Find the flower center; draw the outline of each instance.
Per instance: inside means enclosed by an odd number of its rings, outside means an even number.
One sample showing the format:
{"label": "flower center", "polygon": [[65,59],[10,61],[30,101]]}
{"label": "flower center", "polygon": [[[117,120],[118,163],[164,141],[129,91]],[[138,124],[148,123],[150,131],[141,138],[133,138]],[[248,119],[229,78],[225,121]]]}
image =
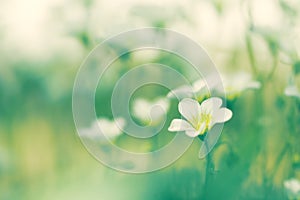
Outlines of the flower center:
{"label": "flower center", "polygon": [[212,118],[212,115],[208,113],[201,113],[200,115],[200,119],[198,123],[197,122],[196,130],[202,129],[201,130],[200,134],[204,134],[207,130],[209,130]]}

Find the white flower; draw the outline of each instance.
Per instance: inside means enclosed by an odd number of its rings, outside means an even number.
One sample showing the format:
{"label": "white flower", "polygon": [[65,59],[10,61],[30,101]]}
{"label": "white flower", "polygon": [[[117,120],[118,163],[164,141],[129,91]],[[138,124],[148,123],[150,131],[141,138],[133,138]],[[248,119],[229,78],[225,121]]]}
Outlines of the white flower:
{"label": "white flower", "polygon": [[289,198],[299,198],[300,196],[300,182],[296,179],[292,178],[294,179],[291,179],[284,181],[284,186],[287,191],[289,196],[291,197]]}
{"label": "white flower", "polygon": [[[219,93],[225,93],[228,99],[233,99],[241,94],[242,91],[249,89],[259,89],[261,86],[260,82],[253,80],[250,74],[244,72],[240,72],[232,75],[231,74],[221,76],[222,80],[223,88],[220,88],[216,81],[217,77],[210,75],[208,78],[212,84],[210,85],[210,89],[218,92]],[[201,100],[201,99],[210,95],[208,90],[206,86],[206,79],[201,79],[194,82],[192,86],[184,85],[173,90],[168,93],[167,98],[177,98],[181,99],[186,98],[191,98],[195,97],[197,100]]]}
{"label": "white flower", "polygon": [[90,128],[86,128],[79,131],[80,136],[85,137],[99,139],[104,139],[105,137],[111,139],[115,138],[121,134],[122,134],[122,129],[124,128],[125,124],[125,120],[122,118],[116,118],[115,120],[111,121],[105,118],[100,118],[95,121],[92,124]]}
{"label": "white flower", "polygon": [[291,86],[287,86],[284,92],[286,96],[290,96],[300,98],[300,93],[298,89],[295,85],[289,85]]}
{"label": "white flower", "polygon": [[229,74],[222,76],[222,81],[224,89],[224,91],[222,91],[218,88],[215,88],[220,92],[224,92],[225,90],[225,93],[228,99],[232,99],[240,95],[244,90],[251,89],[259,89],[261,86],[260,82],[253,80],[250,74],[243,72],[239,72],[234,74]]}
{"label": "white flower", "polygon": [[168,130],[172,132],[179,131],[185,131],[186,134],[191,137],[195,137],[199,135],[202,135],[212,128],[216,123],[222,123],[228,121],[232,116],[232,111],[226,108],[221,108],[222,102],[221,98],[213,97],[202,102],[201,105],[195,100],[187,98],[183,99],[178,105],[178,109],[181,114],[186,120],[180,119],[174,119],[168,129]]}
{"label": "white flower", "polygon": [[161,121],[168,110],[170,106],[170,102],[167,99],[163,98],[158,98],[152,101],[147,100],[142,98],[137,98],[133,103],[133,115],[137,118],[143,123],[148,125],[151,124],[153,125],[158,123]]}
{"label": "white flower", "polygon": [[191,85],[184,85],[177,88],[169,92],[167,95],[168,98],[177,98],[181,99],[186,98],[190,98],[194,97],[198,99],[199,98],[202,96],[204,96],[209,93],[208,92],[206,88],[206,84],[205,80],[201,79],[200,79],[196,81]]}

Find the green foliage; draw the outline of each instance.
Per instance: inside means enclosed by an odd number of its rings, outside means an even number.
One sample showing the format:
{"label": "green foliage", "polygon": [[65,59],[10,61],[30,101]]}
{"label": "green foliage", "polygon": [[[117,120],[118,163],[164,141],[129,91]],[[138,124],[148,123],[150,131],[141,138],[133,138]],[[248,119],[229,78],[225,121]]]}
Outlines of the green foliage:
{"label": "green foliage", "polygon": [[296,61],[293,65],[293,71],[295,75],[298,75],[300,72],[300,61]]}

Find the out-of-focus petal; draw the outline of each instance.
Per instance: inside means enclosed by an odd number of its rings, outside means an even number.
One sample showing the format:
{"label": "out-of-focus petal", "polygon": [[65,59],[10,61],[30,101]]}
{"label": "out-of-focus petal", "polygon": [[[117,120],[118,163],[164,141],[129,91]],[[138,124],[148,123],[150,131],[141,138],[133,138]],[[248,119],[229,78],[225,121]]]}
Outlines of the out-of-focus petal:
{"label": "out-of-focus petal", "polygon": [[183,86],[177,88],[169,92],[167,95],[168,98],[176,98],[181,99],[191,97],[193,96],[193,89],[192,87],[187,85],[183,85]]}

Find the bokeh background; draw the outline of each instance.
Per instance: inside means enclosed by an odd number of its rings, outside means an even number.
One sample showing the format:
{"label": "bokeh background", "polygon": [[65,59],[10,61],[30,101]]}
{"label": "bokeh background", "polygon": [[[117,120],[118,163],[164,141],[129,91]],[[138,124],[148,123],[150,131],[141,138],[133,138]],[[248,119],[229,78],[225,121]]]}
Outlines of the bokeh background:
{"label": "bokeh background", "polygon": [[[186,1],[164,0],[155,2],[148,0],[101,1],[91,0],[33,0],[27,1],[14,0],[1,2],[0,11],[0,182],[0,199],[58,199],[232,199],[297,199],[300,195],[290,193],[283,183],[292,178],[300,180],[300,154],[299,138],[300,106],[299,95],[287,95],[285,90],[289,85],[300,89],[299,75],[300,71],[299,48],[300,23],[299,18],[300,1],[294,0],[190,0]],[[98,162],[86,151],[77,134],[72,115],[72,90],[77,71],[84,59],[95,46],[105,39],[122,31],[148,26],[169,28],[184,34],[201,44],[207,51],[221,73],[233,74],[238,71],[245,71],[261,83],[261,89],[245,91],[229,101],[229,105],[234,114],[230,122],[226,123],[221,138],[211,154],[214,166],[214,170],[208,183],[204,185],[206,159],[198,160],[198,151],[201,144],[200,140],[195,140],[190,149],[174,164],[157,172],[135,175],[118,172],[104,166]],[[184,68],[182,62],[163,53],[129,56],[120,59],[118,66],[128,66],[146,61],[153,61],[173,66],[179,70]],[[106,112],[107,108],[99,100],[108,98],[114,86],[108,82],[104,92],[96,95],[96,110]],[[158,95],[166,95],[167,91],[163,88],[149,87],[137,94],[144,97],[153,98]],[[119,139],[118,143],[130,149],[130,142],[124,137]],[[151,148],[158,140],[154,140],[140,147]],[[176,102],[171,103],[172,115],[176,116]],[[173,137],[165,130],[163,140],[168,140]],[[122,73],[116,73],[110,80],[116,80]]]}

